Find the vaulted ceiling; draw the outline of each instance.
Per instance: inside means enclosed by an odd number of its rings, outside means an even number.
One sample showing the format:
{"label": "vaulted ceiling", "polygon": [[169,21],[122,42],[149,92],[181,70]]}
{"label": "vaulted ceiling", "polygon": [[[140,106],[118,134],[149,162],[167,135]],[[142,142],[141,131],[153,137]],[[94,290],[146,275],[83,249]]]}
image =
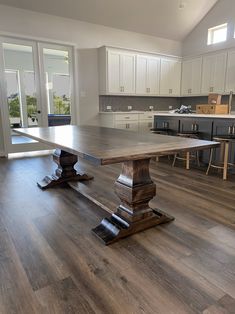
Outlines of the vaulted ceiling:
{"label": "vaulted ceiling", "polygon": [[0,4],[6,5],[48,14],[74,19],[116,28],[175,40],[182,41],[203,18],[215,4],[219,0],[0,0]]}

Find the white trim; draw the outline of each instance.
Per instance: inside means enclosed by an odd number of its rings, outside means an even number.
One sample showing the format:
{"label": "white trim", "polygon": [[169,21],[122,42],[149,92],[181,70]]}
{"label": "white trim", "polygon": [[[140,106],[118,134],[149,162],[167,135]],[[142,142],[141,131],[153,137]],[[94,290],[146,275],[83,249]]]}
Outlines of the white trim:
{"label": "white trim", "polygon": [[21,36],[20,38],[15,36],[9,36],[9,32],[7,37],[0,37],[0,100],[2,104],[0,108],[0,112],[2,120],[2,125],[5,151],[3,153],[3,157],[9,153],[49,149],[40,143],[20,144],[12,144],[11,139],[11,130],[9,122],[9,116],[6,89],[7,91],[4,70],[5,69],[4,62],[4,51],[2,43],[11,43],[21,45],[32,46],[32,52],[35,77],[35,84],[37,99],[37,110],[41,111],[41,115],[38,115],[39,120],[38,126],[48,126],[48,112],[46,94],[45,84],[44,65],[43,48],[62,50],[68,51],[69,57],[69,72],[71,79],[71,111],[72,123],[77,123],[76,106],[78,103],[77,93],[75,94],[77,90],[77,83],[74,78],[76,73],[74,65],[75,55],[75,47],[71,43],[67,44],[59,42],[44,40],[43,42],[39,41],[35,38]]}
{"label": "white trim", "polygon": [[78,47],[77,44],[76,44],[72,42],[67,42],[56,40],[50,39],[43,37],[36,37],[25,35],[15,33],[0,31],[0,37],[4,37],[5,36],[14,39],[34,41],[47,43],[65,46]]}
{"label": "white trim", "polygon": [[175,58],[182,59],[182,56],[168,54],[160,53],[161,52],[147,51],[138,49],[122,47],[118,46],[106,46],[104,45],[99,47],[96,49],[104,48],[109,49],[120,50],[130,52],[142,54],[148,54],[160,57],[164,57]]}

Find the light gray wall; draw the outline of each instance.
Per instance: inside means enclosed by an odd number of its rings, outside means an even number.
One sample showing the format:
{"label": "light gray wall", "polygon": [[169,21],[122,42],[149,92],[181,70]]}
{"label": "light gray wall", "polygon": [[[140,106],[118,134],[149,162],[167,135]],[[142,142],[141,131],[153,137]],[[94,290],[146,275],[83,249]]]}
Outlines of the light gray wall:
{"label": "light gray wall", "polygon": [[[182,51],[183,56],[188,56],[200,54],[214,51],[227,48],[235,47],[234,31],[235,17],[235,0],[219,0],[215,6],[212,9],[196,27],[187,37],[183,42]],[[207,38],[208,28],[210,28],[224,23],[228,23],[228,37],[226,42],[216,44],[212,45],[207,45]]]}
{"label": "light gray wall", "polygon": [[0,157],[3,156],[4,156],[4,148],[3,133],[2,125],[1,112],[0,114]]}

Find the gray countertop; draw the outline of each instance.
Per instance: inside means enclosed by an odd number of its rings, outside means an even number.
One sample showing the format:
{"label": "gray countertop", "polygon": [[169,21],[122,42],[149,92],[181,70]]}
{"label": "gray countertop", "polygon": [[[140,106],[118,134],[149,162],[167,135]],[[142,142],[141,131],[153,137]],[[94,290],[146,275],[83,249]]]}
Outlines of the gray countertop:
{"label": "gray countertop", "polygon": [[165,116],[178,117],[199,118],[216,118],[231,119],[235,119],[235,112],[233,112],[230,114],[219,115],[215,114],[198,114],[194,113],[190,114],[182,114],[166,112],[158,112],[154,114],[157,116]]}

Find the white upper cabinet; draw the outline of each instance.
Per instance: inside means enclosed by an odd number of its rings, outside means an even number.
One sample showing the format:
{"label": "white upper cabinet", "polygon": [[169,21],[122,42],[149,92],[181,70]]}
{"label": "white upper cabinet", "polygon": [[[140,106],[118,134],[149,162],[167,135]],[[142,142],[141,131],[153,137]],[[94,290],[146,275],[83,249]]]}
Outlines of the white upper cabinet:
{"label": "white upper cabinet", "polygon": [[108,51],[108,57],[107,61],[108,65],[107,69],[108,73],[107,72],[108,80],[108,91],[111,93],[117,93],[121,92],[121,75],[120,71],[121,67],[121,57],[120,53],[113,51]]}
{"label": "white upper cabinet", "polygon": [[235,92],[235,50],[231,50],[233,51],[229,51],[228,54],[227,66],[226,81],[225,90],[228,94],[231,91]]}
{"label": "white upper cabinet", "polygon": [[225,78],[226,70],[227,52],[223,52],[223,53],[214,54],[212,55],[208,55],[203,57],[202,75],[202,84],[201,93],[206,95],[209,93],[219,93],[223,94],[225,90]]}
{"label": "white upper cabinet", "polygon": [[202,64],[202,57],[192,59],[183,61],[182,66],[182,70],[181,91],[181,95],[184,96],[199,95],[201,91],[201,84]]}
{"label": "white upper cabinet", "polygon": [[126,94],[128,95],[135,94],[135,61],[136,55],[133,53],[119,50],[115,49],[107,49],[103,46],[99,51],[99,76],[100,94]]}
{"label": "white upper cabinet", "polygon": [[120,56],[120,89],[122,93],[130,94],[134,94],[135,92],[135,58],[136,58],[135,54],[129,53],[121,53]]}
{"label": "white upper cabinet", "polygon": [[160,58],[155,57],[151,56],[142,55],[138,55],[137,57],[136,64],[136,94],[141,95],[159,95],[160,70]]}
{"label": "white upper cabinet", "polygon": [[171,58],[161,58],[161,62],[160,81],[160,95],[167,96],[179,96],[180,94],[181,78],[181,63],[179,60]]}

